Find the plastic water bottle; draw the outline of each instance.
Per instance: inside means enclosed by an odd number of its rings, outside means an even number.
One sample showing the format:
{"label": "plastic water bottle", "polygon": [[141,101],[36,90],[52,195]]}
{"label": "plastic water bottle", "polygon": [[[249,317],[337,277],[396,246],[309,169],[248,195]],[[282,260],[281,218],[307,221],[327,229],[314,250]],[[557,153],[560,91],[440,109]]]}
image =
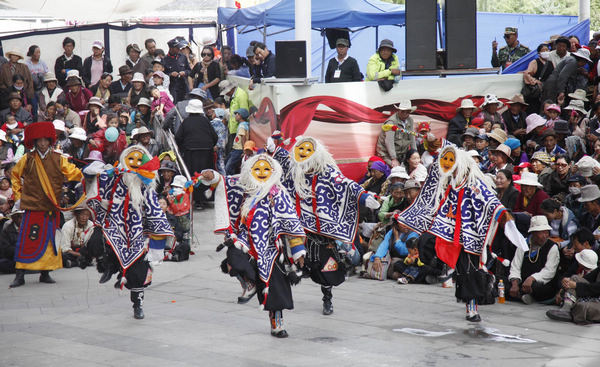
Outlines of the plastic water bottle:
{"label": "plastic water bottle", "polygon": [[505,304],[505,287],[502,279],[500,279],[498,283],[498,302],[503,304],[504,302]]}

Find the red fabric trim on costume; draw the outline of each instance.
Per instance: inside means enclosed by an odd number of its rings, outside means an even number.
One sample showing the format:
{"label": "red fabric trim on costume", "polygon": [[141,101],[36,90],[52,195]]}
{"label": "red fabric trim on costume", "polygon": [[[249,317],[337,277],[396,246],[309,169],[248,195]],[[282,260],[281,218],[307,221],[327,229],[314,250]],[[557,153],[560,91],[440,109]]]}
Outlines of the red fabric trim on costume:
{"label": "red fabric trim on costume", "polygon": [[311,188],[312,194],[312,206],[313,214],[315,215],[316,223],[316,228],[318,232],[322,232],[321,231],[320,221],[317,212],[317,203],[315,190],[317,181],[317,176],[315,175],[312,180],[312,190]]}
{"label": "red fabric trim on costume", "polygon": [[251,225],[255,211],[255,208],[252,208],[246,217],[246,225],[248,229],[248,240],[250,247],[249,252],[248,252],[252,257],[256,259],[258,258],[258,254],[253,244],[251,230],[250,232]]}
{"label": "red fabric trim on costume", "polygon": [[300,218],[301,214],[301,203],[299,195],[296,193],[295,197],[296,199],[296,212],[298,217]]}
{"label": "red fabric trim on costume", "polygon": [[[464,194],[464,187],[459,192],[455,217],[456,218],[455,227],[454,238],[452,242],[443,239],[439,237],[436,237],[435,247],[438,258],[454,269],[462,247],[460,243],[461,209],[461,205]],[[438,208],[439,210],[447,197],[451,186],[448,186],[445,195]]]}

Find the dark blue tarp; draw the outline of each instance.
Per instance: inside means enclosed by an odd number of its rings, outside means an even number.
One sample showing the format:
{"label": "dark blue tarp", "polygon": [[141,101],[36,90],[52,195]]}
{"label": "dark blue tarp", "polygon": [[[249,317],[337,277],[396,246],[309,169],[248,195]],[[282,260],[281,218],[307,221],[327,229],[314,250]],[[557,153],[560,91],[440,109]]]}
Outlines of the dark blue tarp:
{"label": "dark blue tarp", "polygon": [[[404,7],[376,0],[342,0],[328,1],[320,0],[312,2],[312,8],[311,15],[313,28],[332,28],[357,27],[405,24],[405,19]],[[218,23],[225,25],[238,25],[294,27],[295,17],[295,0],[274,0],[251,7],[239,9],[218,7]]]}
{"label": "dark blue tarp", "polygon": [[[582,45],[586,45],[589,41],[590,25],[590,20],[585,20],[566,30],[560,34],[564,36],[569,36],[574,35],[578,37]],[[537,51],[536,53],[537,44],[531,48],[531,52],[526,55],[511,65],[503,71],[503,74],[512,74],[520,72],[526,70],[528,66],[531,61],[537,58]],[[547,41],[549,37],[546,37],[539,40],[538,44]]]}

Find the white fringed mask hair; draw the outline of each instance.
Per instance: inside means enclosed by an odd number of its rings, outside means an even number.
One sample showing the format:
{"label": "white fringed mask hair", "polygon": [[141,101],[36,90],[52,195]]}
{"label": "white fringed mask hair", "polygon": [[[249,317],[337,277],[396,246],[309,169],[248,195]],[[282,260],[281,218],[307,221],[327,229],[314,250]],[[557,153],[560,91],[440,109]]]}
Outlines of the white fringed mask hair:
{"label": "white fringed mask hair", "polygon": [[316,139],[311,137],[306,137],[298,136],[291,152],[292,170],[292,179],[294,180],[295,190],[300,197],[304,199],[308,198],[312,196],[312,190],[310,184],[306,178],[306,174],[313,174],[317,175],[326,171],[329,166],[333,167],[334,169],[339,170],[335,161],[323,143]]}
{"label": "white fringed mask hair", "polygon": [[245,217],[254,205],[267,196],[274,186],[284,190],[280,182],[282,174],[282,169],[279,163],[268,155],[264,154],[260,154],[252,157],[243,163],[240,176],[239,183],[244,192],[248,195],[244,201],[241,210],[242,217]]}

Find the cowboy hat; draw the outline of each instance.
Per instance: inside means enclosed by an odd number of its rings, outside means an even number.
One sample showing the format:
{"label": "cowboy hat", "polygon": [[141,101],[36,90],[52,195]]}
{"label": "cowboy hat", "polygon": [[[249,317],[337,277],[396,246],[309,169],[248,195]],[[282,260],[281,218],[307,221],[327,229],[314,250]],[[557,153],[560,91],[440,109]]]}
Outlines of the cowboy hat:
{"label": "cowboy hat", "polygon": [[395,105],[393,105],[393,107],[401,111],[407,111],[414,112],[417,108],[416,106],[412,106],[411,101],[409,100],[401,100],[399,104]]}
{"label": "cowboy hat", "polygon": [[506,103],[510,105],[515,104],[520,104],[524,106],[528,106],[529,104],[525,102],[524,98],[522,94],[516,94],[507,102]]}
{"label": "cowboy hat", "polygon": [[580,100],[586,102],[590,101],[586,98],[586,91],[582,89],[577,89],[573,92],[568,94],[569,97],[574,99],[576,100]]}
{"label": "cowboy hat", "polygon": [[585,249],[580,252],[575,254],[575,257],[578,263],[582,266],[590,270],[593,270],[597,268],[598,258],[598,256],[594,250],[589,249]]}
{"label": "cowboy hat", "polygon": [[529,233],[533,232],[542,231],[551,231],[553,228],[549,226],[547,217],[543,215],[532,216],[530,223],[530,226],[528,231]]}
{"label": "cowboy hat", "polygon": [[135,134],[136,135],[132,135],[132,139],[137,140],[137,137],[141,135],[149,134],[153,137],[154,136],[154,132],[146,127],[144,126],[143,126],[139,128],[138,129]]}
{"label": "cowboy hat", "polygon": [[195,99],[191,99],[185,109],[185,111],[189,114],[195,113],[204,114],[203,104],[201,100]]}
{"label": "cowboy hat", "polygon": [[507,157],[507,161],[508,161],[512,162],[513,160],[511,157],[511,152],[512,152],[511,148],[507,145],[503,143],[502,143],[495,149],[490,150],[490,152],[499,152],[503,154]]}
{"label": "cowboy hat", "polygon": [[543,186],[538,180],[538,175],[534,173],[530,172],[523,172],[520,179],[514,182],[514,183],[522,185],[539,187],[543,187]]}
{"label": "cowboy hat", "polygon": [[581,188],[581,197],[577,199],[580,202],[588,202],[596,200],[600,198],[600,188],[598,188],[598,186],[594,184],[589,184],[591,185],[586,185]]}
{"label": "cowboy hat", "polygon": [[491,133],[486,133],[487,136],[501,143],[504,143],[507,139],[508,138],[506,133],[503,129],[499,128],[494,128]]}
{"label": "cowboy hat", "polygon": [[471,99],[464,99],[461,101],[461,105],[456,109],[458,111],[462,109],[477,109],[477,107],[476,107]]}

